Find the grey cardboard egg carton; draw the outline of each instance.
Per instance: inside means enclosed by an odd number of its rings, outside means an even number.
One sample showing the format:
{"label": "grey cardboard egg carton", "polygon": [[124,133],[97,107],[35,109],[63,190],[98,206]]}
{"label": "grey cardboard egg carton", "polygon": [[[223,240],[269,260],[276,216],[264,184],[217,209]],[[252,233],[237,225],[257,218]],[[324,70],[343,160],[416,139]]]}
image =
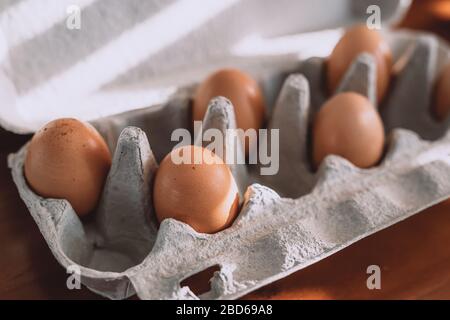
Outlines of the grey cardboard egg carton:
{"label": "grey cardboard egg carton", "polygon": [[[124,299],[136,293],[141,299],[234,299],[314,263],[365,237],[406,218],[450,196],[450,143],[449,118],[443,123],[436,123],[429,114],[432,88],[438,70],[448,59],[448,51],[432,36],[413,37],[412,49],[405,65],[393,81],[387,97],[379,107],[387,132],[386,152],[381,163],[370,169],[359,169],[343,158],[333,155],[326,158],[316,173],[312,170],[309,157],[311,120],[326,98],[324,87],[324,58],[313,58],[298,64],[286,78],[279,92],[281,73],[261,79],[266,96],[273,96],[275,91],[280,93],[269,116],[267,128],[279,129],[279,170],[276,175],[260,176],[258,166],[235,165],[230,167],[235,177],[244,200],[239,215],[231,227],[215,234],[200,234],[184,223],[168,218],[158,226],[153,209],[151,196],[152,182],[159,163],[175,144],[169,140],[173,129],[191,127],[190,104],[192,88],[183,89],[164,105],[124,113],[92,122],[114,151],[113,162],[98,208],[91,219],[82,222],[66,200],[43,199],[30,190],[23,175],[23,166],[27,146],[9,157],[9,165],[20,194],[30,211],[55,257],[65,267],[75,265],[80,268],[83,284],[93,291],[111,299]],[[337,91],[354,90],[366,96],[375,103],[375,66],[373,57],[364,53],[353,62]],[[205,128],[216,128],[222,131],[237,127],[232,105],[227,99],[219,97],[211,101],[203,124]],[[221,266],[211,279],[211,290],[198,297],[187,287],[182,287],[179,282],[214,265]],[[438,60],[439,52],[445,52],[443,59]],[[242,149],[237,157],[244,157]]]}

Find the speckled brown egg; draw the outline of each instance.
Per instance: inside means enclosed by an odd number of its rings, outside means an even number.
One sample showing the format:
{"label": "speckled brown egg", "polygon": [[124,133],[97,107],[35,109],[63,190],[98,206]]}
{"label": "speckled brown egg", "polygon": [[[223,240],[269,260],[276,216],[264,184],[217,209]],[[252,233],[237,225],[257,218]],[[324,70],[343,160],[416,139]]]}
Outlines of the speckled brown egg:
{"label": "speckled brown egg", "polygon": [[351,92],[339,94],[333,97],[324,104],[316,115],[313,126],[313,162],[317,169],[326,156],[332,154],[341,156],[361,168],[367,168],[376,165],[380,160],[383,153],[385,137],[383,125],[382,121],[377,111],[367,98],[361,95]]}
{"label": "speckled brown egg", "polygon": [[376,83],[377,89],[377,97],[378,101],[382,100],[386,93],[389,85],[392,65],[392,53],[387,43],[383,38],[378,31],[369,29],[366,25],[357,25],[347,30],[335,47],[328,59],[327,66],[327,81],[330,94],[333,94],[339,85],[343,77],[350,66],[359,55],[365,52],[373,55],[375,59],[377,67],[377,79]]}
{"label": "speckled brown egg", "polygon": [[[203,81],[198,87],[194,95],[193,108],[193,120],[199,121],[203,120],[205,114],[209,103],[211,99],[218,96],[222,96],[229,99],[233,103],[238,128],[245,130],[250,129],[259,129],[263,126],[265,117],[265,105],[262,91],[256,81],[249,75],[239,70],[238,69],[222,69],[212,74]],[[249,147],[246,143],[245,149],[248,154]]]}
{"label": "speckled brown egg", "polygon": [[[222,159],[209,150],[198,146],[185,146],[174,150],[163,159],[157,172],[153,188],[153,198],[156,215],[159,222],[171,218],[188,223],[195,231],[203,233],[215,233],[229,226],[237,215],[239,207],[239,196],[237,186],[230,170]],[[185,157],[185,161],[181,163],[177,160],[177,156]]]}
{"label": "speckled brown egg", "polygon": [[93,126],[75,119],[65,118],[52,121],[36,132],[29,144],[24,166],[25,176],[30,187],[39,195],[45,198],[67,199],[75,211],[80,216],[84,216],[94,210],[98,201],[107,175],[111,165],[111,154],[104,140]]}
{"label": "speckled brown egg", "polygon": [[450,108],[450,64],[448,64],[443,70],[438,78],[435,89],[434,96],[433,112],[435,117],[438,121],[442,121],[449,116]]}

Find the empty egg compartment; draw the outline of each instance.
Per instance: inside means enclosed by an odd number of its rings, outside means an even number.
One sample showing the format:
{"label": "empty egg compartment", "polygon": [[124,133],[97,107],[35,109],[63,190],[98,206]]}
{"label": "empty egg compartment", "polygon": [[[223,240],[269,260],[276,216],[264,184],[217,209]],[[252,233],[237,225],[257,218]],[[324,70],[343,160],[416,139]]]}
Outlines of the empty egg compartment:
{"label": "empty egg compartment", "polygon": [[[94,121],[94,125],[105,138],[114,154],[113,163],[96,213],[91,221],[81,222],[66,200],[41,199],[28,188],[22,172],[26,146],[8,159],[19,191],[58,261],[65,267],[74,264],[80,267],[83,283],[92,290],[110,298],[125,298],[135,293],[142,299],[199,299],[191,289],[180,284],[184,279],[213,266],[219,266],[211,280],[211,290],[199,298],[220,299],[236,298],[326,257],[360,239],[397,222],[450,196],[450,135],[447,124],[432,123],[432,141],[422,140],[419,136],[429,134],[428,127],[415,120],[402,122],[405,115],[400,111],[382,112],[389,106],[394,109],[406,105],[421,111],[408,117],[421,117],[429,108],[428,95],[426,106],[417,99],[405,100],[409,95],[398,91],[414,89],[419,79],[428,89],[433,76],[428,68],[439,68],[433,63],[417,63],[414,57],[434,50],[434,38],[425,37],[414,40],[417,44],[404,68],[395,81],[381,109],[389,139],[386,155],[379,165],[370,169],[360,169],[338,156],[328,156],[316,172],[311,169],[309,150],[309,128],[311,120],[326,97],[323,87],[323,58],[314,58],[298,64],[286,78],[285,71],[260,79],[269,106],[273,105],[267,124],[268,129],[279,129],[279,171],[274,175],[260,175],[261,166],[231,165],[230,169],[235,177],[244,200],[240,214],[230,228],[215,234],[200,234],[184,223],[171,219],[164,220],[157,230],[151,199],[152,180],[159,162],[177,142],[171,142],[170,136],[174,129],[184,128],[190,130],[192,124],[190,106],[191,88],[181,89],[167,104],[125,113]],[[355,90],[375,102],[375,65],[371,56],[363,53],[350,67],[338,91]],[[236,127],[233,107],[227,99],[217,98],[211,101],[203,123],[204,129],[215,128],[222,132]],[[419,68],[427,69],[421,78]],[[240,149],[238,157],[245,157]]]}

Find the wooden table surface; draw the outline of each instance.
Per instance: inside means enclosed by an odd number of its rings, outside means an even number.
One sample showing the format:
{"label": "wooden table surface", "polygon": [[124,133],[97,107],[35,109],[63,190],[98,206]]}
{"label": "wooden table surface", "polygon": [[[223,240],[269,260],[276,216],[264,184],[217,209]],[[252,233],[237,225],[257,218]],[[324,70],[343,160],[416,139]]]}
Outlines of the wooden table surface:
{"label": "wooden table surface", "polygon": [[[450,299],[450,200],[424,211],[404,221],[364,239],[334,255],[309,267],[247,295],[244,299]],[[0,299],[100,299],[97,295],[84,288],[80,290],[68,290],[65,285],[67,275],[62,267],[56,262],[28,211],[19,197],[6,164],[7,153],[17,151],[30,137],[14,135],[0,129]],[[418,0],[401,26],[425,30],[430,30],[450,39],[450,29],[449,22],[438,21],[431,17],[431,6],[444,0],[423,1]],[[378,265],[381,269],[381,290],[368,290],[366,286],[366,268],[370,265]]]}

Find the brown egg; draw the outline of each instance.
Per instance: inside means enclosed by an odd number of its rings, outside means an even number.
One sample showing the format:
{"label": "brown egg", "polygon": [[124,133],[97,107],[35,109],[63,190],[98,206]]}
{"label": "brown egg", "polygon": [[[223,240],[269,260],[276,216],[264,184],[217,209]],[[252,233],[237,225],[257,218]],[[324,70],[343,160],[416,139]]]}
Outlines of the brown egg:
{"label": "brown egg", "polygon": [[332,154],[342,156],[357,166],[363,168],[367,168],[377,164],[382,157],[385,138],[382,120],[374,107],[366,97],[352,92],[347,92],[336,95],[326,102],[319,111],[316,116],[313,127],[313,159],[316,169],[326,156]]}
{"label": "brown egg", "polygon": [[[265,117],[265,105],[262,92],[257,82],[247,74],[237,69],[221,69],[211,75],[199,85],[195,93],[193,105],[193,120],[202,121],[207,110],[208,104],[212,98],[219,96],[227,97],[233,103],[238,128],[245,130],[250,129],[260,129],[263,125]],[[249,147],[246,142],[245,147],[246,153],[248,153]]]}
{"label": "brown egg", "polygon": [[357,25],[347,30],[335,47],[328,59],[327,68],[327,78],[329,93],[333,94],[339,85],[341,80],[352,63],[360,54],[365,52],[372,54],[375,58],[377,66],[377,99],[381,102],[387,91],[389,83],[392,64],[392,54],[388,45],[377,31],[368,29],[366,25]]}
{"label": "brown egg", "polygon": [[[160,222],[167,218],[173,218],[185,222],[198,232],[205,233],[215,233],[229,226],[237,215],[239,206],[239,198],[238,189],[231,172],[222,159],[207,149],[196,146],[186,146],[174,150],[163,159],[157,172],[153,189],[153,200],[157,218]],[[173,160],[178,154],[189,160],[182,163]],[[205,159],[200,163],[194,163],[194,159]]]}
{"label": "brown egg", "polygon": [[435,117],[438,121],[442,121],[449,115],[450,107],[450,64],[448,64],[441,73],[436,84],[435,90],[434,103],[434,107],[433,112]]}
{"label": "brown egg", "polygon": [[450,1],[448,0],[435,0],[433,1],[429,1],[429,3],[427,3],[427,11],[431,14],[433,18],[440,20],[443,22],[447,22],[450,21]]}
{"label": "brown egg", "polygon": [[34,135],[29,145],[24,166],[25,176],[30,186],[36,193],[45,198],[67,199],[80,217],[89,213],[96,207],[107,175],[111,165],[111,154],[104,140],[93,126],[75,119],[65,118],[52,121],[47,124]]}

